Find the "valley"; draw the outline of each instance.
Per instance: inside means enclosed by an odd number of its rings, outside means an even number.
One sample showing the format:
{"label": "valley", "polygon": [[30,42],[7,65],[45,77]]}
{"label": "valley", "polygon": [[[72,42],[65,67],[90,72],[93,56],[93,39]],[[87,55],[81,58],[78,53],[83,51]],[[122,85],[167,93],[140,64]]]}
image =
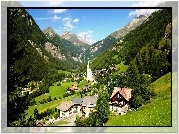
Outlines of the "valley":
{"label": "valley", "polygon": [[[41,126],[64,126],[69,124],[73,126],[81,126],[84,131],[86,126],[161,126],[167,127],[171,126],[171,77],[172,73],[171,26],[171,9],[163,9],[156,11],[151,14],[144,14],[135,17],[123,27],[118,30],[113,32],[103,39],[99,41],[95,42],[89,39],[92,35],[82,34],[75,34],[65,29],[61,34],[57,33],[51,26],[41,30],[32,16],[24,9],[12,9],[8,8],[8,28],[11,29],[8,34],[8,105],[8,122],[8,126],[24,126],[28,127]],[[67,18],[63,18],[64,25],[72,27],[71,23],[75,24],[80,20],[74,19],[73,21]],[[93,32],[88,29],[88,34]],[[110,128],[103,131],[111,131]]]}

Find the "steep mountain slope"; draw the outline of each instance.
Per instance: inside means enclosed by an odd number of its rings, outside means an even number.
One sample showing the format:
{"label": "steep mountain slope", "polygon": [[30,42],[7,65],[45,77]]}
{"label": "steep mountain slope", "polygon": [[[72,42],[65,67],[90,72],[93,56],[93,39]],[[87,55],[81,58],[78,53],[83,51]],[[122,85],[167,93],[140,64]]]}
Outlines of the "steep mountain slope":
{"label": "steep mountain slope", "polygon": [[157,79],[161,76],[171,71],[171,16],[171,10],[169,9],[163,9],[165,10],[160,10],[156,12],[152,13],[148,20],[143,23],[138,27],[134,30],[133,30],[124,37],[123,42],[118,41],[108,50],[95,59],[93,61],[91,66],[94,68],[105,67],[107,67],[112,64],[118,64],[123,61],[124,61],[126,65],[130,65],[129,70],[128,70],[130,74],[134,76],[139,73],[141,74],[144,73],[148,74],[152,77],[152,81]]}
{"label": "steep mountain slope", "polygon": [[148,18],[150,16],[147,14],[143,15],[140,15],[136,17],[130,22],[125,26],[122,28],[112,33],[111,36],[112,36],[116,38],[122,38],[123,37],[132,30],[133,30]]}
{"label": "steep mountain slope", "polygon": [[108,49],[117,41],[118,41],[122,40],[124,36],[132,30],[139,26],[143,22],[147,19],[149,15],[147,14],[143,15],[141,15],[137,17],[136,17],[124,27],[120,29],[119,30],[112,33],[104,39],[95,43],[90,46],[90,48],[85,51],[85,57],[87,61],[88,57],[90,59],[92,59],[96,57],[104,52]]}
{"label": "steep mountain slope", "polygon": [[51,27],[49,27],[43,30],[43,31],[45,35],[53,44],[54,45],[48,44],[47,43],[46,47],[49,52],[50,50],[52,54],[53,55],[59,58],[71,63],[74,67],[78,67],[77,66],[84,61],[82,59],[83,50],[84,50],[86,46],[77,46],[72,43],[72,42],[61,37],[56,33],[54,31]]}
{"label": "steep mountain slope", "polygon": [[[72,69],[70,65],[65,62],[58,59],[52,56],[45,48],[45,44],[49,42],[48,40],[35,22],[31,15],[24,9],[8,9],[8,29],[9,29],[8,33],[7,62],[8,60],[7,67],[8,77],[7,81],[8,91],[8,116],[8,125],[15,126],[23,126],[25,123],[24,110],[28,108],[30,101],[29,94],[21,95],[22,88],[26,87],[29,82],[34,81],[43,81],[49,76],[50,76],[59,70],[59,69],[64,70]],[[39,93],[43,92],[40,88]]]}
{"label": "steep mountain slope", "polygon": [[[70,70],[73,68],[72,63],[68,63],[71,61],[67,61],[64,59],[69,57],[64,57],[61,53],[62,50],[60,48],[58,53],[54,53],[59,49],[57,48],[55,43],[46,37],[35,22],[31,15],[24,9],[9,9],[8,14],[9,18],[8,25],[9,26],[8,45],[10,45],[10,47],[8,47],[8,70],[10,74],[10,78],[12,76],[18,76],[22,78],[21,87],[22,86],[23,88],[23,80],[25,84],[26,82],[24,81],[35,80],[41,80],[47,75],[50,70],[56,69],[66,70]],[[15,81],[21,81],[21,80],[16,79]],[[14,81],[11,82],[14,83]]]}
{"label": "steep mountain slope", "polygon": [[85,47],[89,47],[90,42],[87,41],[89,40],[86,40],[80,36],[73,34],[69,31],[64,31],[60,36],[65,39],[68,40],[74,44],[74,45],[79,46]]}

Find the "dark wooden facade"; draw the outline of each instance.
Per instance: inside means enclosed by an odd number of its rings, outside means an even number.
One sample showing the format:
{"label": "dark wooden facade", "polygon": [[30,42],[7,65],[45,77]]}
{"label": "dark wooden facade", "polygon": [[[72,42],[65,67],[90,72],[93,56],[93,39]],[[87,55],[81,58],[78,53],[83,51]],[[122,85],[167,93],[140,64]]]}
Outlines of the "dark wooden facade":
{"label": "dark wooden facade", "polygon": [[119,92],[119,90],[110,100],[112,105],[121,107],[125,106],[128,102]]}

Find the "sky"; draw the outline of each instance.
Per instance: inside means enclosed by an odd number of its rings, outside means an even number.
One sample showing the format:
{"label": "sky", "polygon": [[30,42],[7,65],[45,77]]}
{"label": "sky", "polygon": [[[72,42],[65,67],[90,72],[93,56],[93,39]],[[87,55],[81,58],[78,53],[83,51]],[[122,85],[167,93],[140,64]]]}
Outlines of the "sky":
{"label": "sky", "polygon": [[[67,9],[63,9],[57,8],[59,9],[26,9],[28,13],[32,16],[41,30],[43,30],[48,27],[52,27],[52,28],[56,33],[60,35],[61,33],[65,31],[69,31],[74,34],[82,34],[86,36],[90,41],[94,43],[103,39],[113,32],[118,30],[129,23],[135,16],[146,13],[151,13],[155,10],[147,9]],[[138,6],[155,6],[161,2],[130,2],[124,3],[124,2],[120,4],[126,6],[128,5],[132,7]],[[53,1],[48,2],[41,4],[43,7],[47,5],[52,7],[58,5],[63,5],[65,8],[65,2]],[[22,5],[26,7],[27,3],[21,2]]]}

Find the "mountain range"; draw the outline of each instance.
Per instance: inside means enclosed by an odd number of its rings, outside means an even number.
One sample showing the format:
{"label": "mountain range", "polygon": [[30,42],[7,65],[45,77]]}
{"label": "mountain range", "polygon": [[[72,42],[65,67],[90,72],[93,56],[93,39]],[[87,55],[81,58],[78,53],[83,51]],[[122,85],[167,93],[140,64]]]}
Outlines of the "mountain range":
{"label": "mountain range", "polygon": [[[52,52],[52,45],[51,47],[49,46],[48,48],[52,55],[57,55],[58,58],[64,60],[72,58],[72,60],[76,61],[77,62],[83,63],[90,59],[90,60],[100,55],[101,54],[117,41],[123,40],[122,39],[123,37],[132,30],[134,29],[147,19],[147,17],[150,15],[146,14],[145,15],[141,15],[136,17],[124,27],[112,33],[102,40],[99,41],[95,43],[91,42],[90,40],[86,38],[86,36],[82,34],[77,34],[79,35],[74,34],[69,31],[65,31],[61,34],[59,35],[56,33],[54,31],[51,27],[49,27],[43,30],[43,32],[47,38],[52,40],[55,41],[55,42],[57,49],[53,49],[56,51]],[[60,52],[62,48],[62,51],[64,48],[68,49],[68,51],[67,53]],[[72,52],[73,54],[72,56],[70,52],[74,50],[78,50],[74,52]],[[63,39],[63,43],[61,45],[60,43]],[[70,45],[70,49],[69,47]]]}
{"label": "mountain range", "polygon": [[[39,33],[36,37],[34,36],[33,35],[31,39],[26,38],[26,39],[36,50],[41,56],[46,57],[43,59],[47,60],[50,58],[46,55],[45,54],[44,56],[42,51],[47,51],[51,56],[64,62],[70,66],[70,68],[77,68],[81,64],[87,62],[87,60],[91,60],[96,57],[103,53],[108,49],[117,41],[121,41],[124,36],[132,30],[134,29],[147,19],[148,15],[147,14],[145,15],[141,15],[137,17],[136,17],[124,27],[112,33],[105,38],[104,39],[92,44],[89,39],[86,38],[85,35],[81,34],[76,35],[72,33],[69,31],[65,31],[60,35],[59,35],[50,27],[48,27],[42,31],[43,33],[43,38],[41,34],[41,32],[39,28],[34,29],[34,31],[40,31],[37,33]],[[32,25],[32,27],[38,27],[31,15],[27,13],[24,8],[23,12],[26,12],[20,16],[18,16],[22,19],[28,20],[26,24],[25,22],[23,26],[28,25],[28,26]],[[41,35],[39,39],[36,38],[40,35]],[[27,29],[27,31],[31,31],[28,28]],[[42,47],[44,47],[44,50],[42,50]],[[43,40],[43,44],[42,41],[39,40]]]}

